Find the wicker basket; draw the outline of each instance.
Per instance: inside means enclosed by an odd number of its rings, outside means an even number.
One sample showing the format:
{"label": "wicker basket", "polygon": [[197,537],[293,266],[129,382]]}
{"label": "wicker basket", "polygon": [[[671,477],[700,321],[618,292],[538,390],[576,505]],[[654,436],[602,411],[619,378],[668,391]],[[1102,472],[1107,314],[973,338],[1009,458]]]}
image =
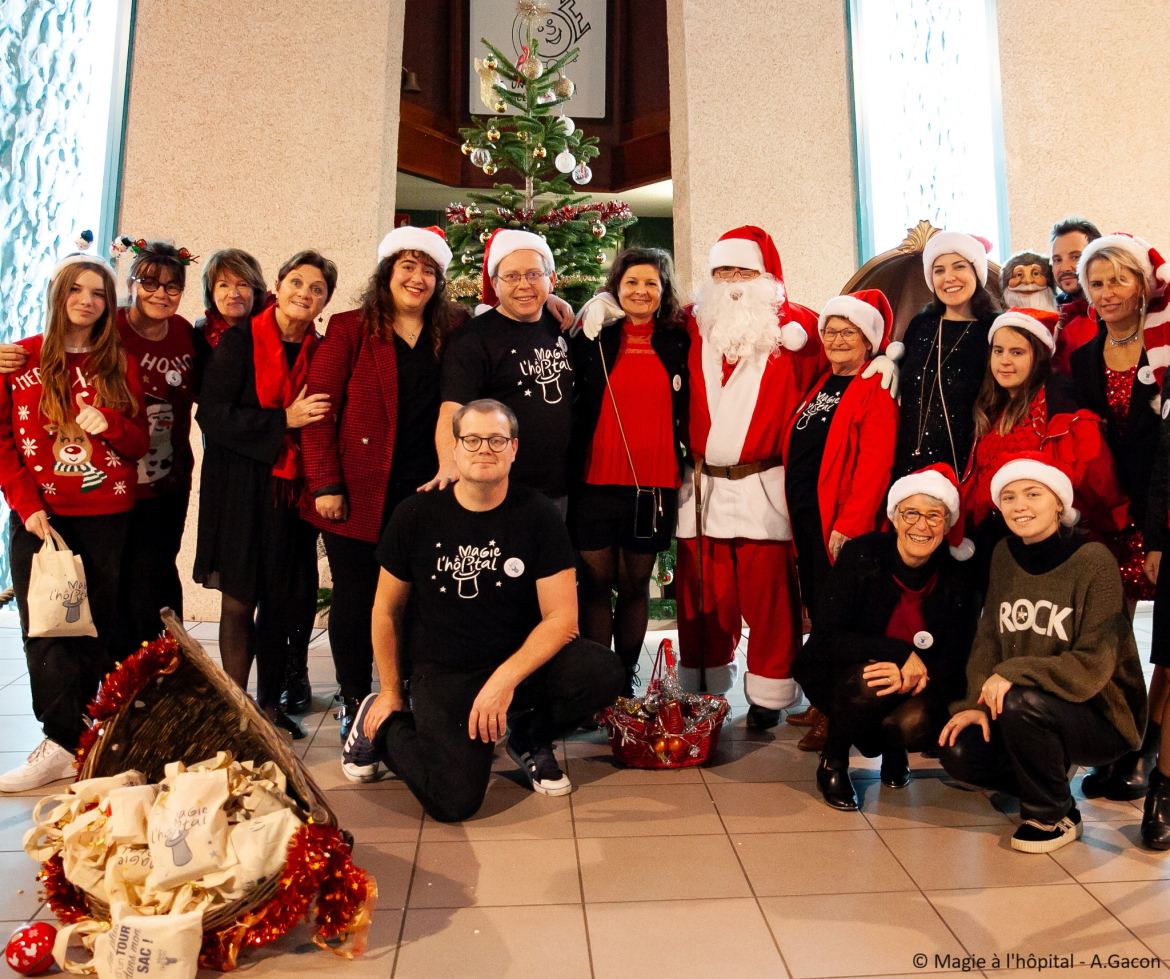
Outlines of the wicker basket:
{"label": "wicker basket", "polygon": [[[609,741],[615,757],[627,766],[641,768],[676,768],[702,764],[716,747],[722,726],[730,707],[724,697],[688,694],[681,700],[662,707],[652,719],[647,720],[632,716],[619,704],[605,710],[604,715]],[[676,667],[671,641],[665,638],[660,644],[652,674],[647,686],[647,699],[661,691],[664,675],[675,675]],[[671,731],[663,719],[670,711],[683,722],[685,729]]]}
{"label": "wicker basket", "polygon": [[[162,612],[163,623],[179,645],[179,654],[172,667],[151,680],[117,714],[103,722],[103,730],[86,755],[79,778],[108,777],[130,769],[140,771],[149,783],[162,781],[166,764],[178,760],[190,765],[214,756],[219,750],[230,750],[238,760],[274,761],[287,777],[288,793],[301,808],[302,816],[319,825],[338,825],[323,792],[295,754],[288,737],[274,728],[245,694],[186,632],[175,614],[168,609]],[[203,923],[205,932],[223,929],[268,902],[277,891],[281,875],[273,875],[270,880],[236,901],[207,911]],[[86,896],[91,916],[100,920],[110,920],[109,907],[90,895]]]}

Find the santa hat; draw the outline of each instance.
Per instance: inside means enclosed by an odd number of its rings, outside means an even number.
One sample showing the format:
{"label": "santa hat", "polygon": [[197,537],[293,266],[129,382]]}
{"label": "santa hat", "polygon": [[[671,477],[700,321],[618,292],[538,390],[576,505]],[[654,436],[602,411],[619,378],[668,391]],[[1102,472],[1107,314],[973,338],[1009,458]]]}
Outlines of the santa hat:
{"label": "santa hat", "polygon": [[499,300],[491,281],[501,261],[516,250],[532,250],[538,252],[544,259],[547,267],[552,268],[555,264],[551,250],[544,238],[531,232],[517,229],[496,229],[485,243],[483,285],[483,303],[493,307]]}
{"label": "santa hat", "polygon": [[822,339],[827,321],[833,317],[843,318],[862,331],[870,345],[874,356],[884,353],[892,360],[899,360],[904,346],[899,342],[888,342],[893,323],[892,310],[886,297],[880,290],[872,289],[834,297],[825,304],[818,319],[818,333]]}
{"label": "santa hat", "polygon": [[988,274],[987,254],[991,247],[990,242],[978,237],[951,231],[937,231],[927,241],[922,253],[925,278],[927,284],[933,294],[934,288],[932,271],[936,260],[942,255],[955,253],[972,264],[981,285],[986,286]]}
{"label": "santa hat", "polygon": [[1021,307],[1013,307],[996,317],[988,333],[988,343],[992,343],[996,331],[1002,327],[1007,327],[1032,334],[1040,340],[1051,353],[1056,349],[1054,335],[1059,319],[1059,313],[1052,311]]}
{"label": "santa hat", "polygon": [[802,349],[809,337],[799,324],[791,321],[780,258],[773,240],[767,232],[757,226],[743,226],[727,232],[712,246],[709,255],[709,271],[722,267],[733,267],[751,269],[770,276],[776,281],[779,306],[781,342],[785,348],[794,351]]}
{"label": "santa hat", "polygon": [[991,495],[994,505],[998,508],[1000,495],[1005,486],[1017,480],[1031,479],[1046,486],[1060,499],[1064,508],[1060,520],[1063,525],[1071,527],[1078,521],[1079,514],[1073,506],[1074,494],[1071,469],[1061,461],[1039,451],[1025,451],[1001,458],[998,462],[999,467],[991,479]]}
{"label": "santa hat", "polygon": [[434,260],[444,275],[452,259],[452,253],[445,240],[444,232],[436,226],[423,227],[403,226],[393,230],[384,237],[377,250],[377,258],[379,262],[388,257],[402,251],[414,251],[423,253]]}
{"label": "santa hat", "polygon": [[887,516],[892,523],[895,519],[899,505],[909,497],[919,494],[927,495],[942,501],[947,511],[947,529],[946,538],[951,555],[959,561],[967,561],[975,552],[974,542],[964,536],[964,523],[957,478],[951,466],[941,463],[915,471],[895,481],[889,491],[887,503]]}

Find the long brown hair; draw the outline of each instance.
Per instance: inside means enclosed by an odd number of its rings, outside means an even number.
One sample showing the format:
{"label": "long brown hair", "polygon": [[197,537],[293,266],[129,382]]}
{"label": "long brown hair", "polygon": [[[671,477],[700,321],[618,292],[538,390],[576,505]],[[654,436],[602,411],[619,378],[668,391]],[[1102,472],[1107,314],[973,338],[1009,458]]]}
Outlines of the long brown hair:
{"label": "long brown hair", "polygon": [[63,427],[73,424],[77,413],[72,391],[65,346],[69,323],[65,307],[72,288],[83,271],[94,271],[101,276],[106,294],[106,310],[91,329],[90,349],[86,361],[86,381],[96,388],[92,405],[127,413],[132,417],[138,413],[138,405],[131,395],[127,381],[127,356],[116,325],[116,285],[110,269],[102,263],[85,261],[67,265],[50,284],[48,296],[48,314],[40,358],[41,414],[56,426]]}
{"label": "long brown hair", "polygon": [[974,405],[975,435],[977,441],[994,429],[1004,436],[1027,417],[1033,400],[1043,388],[1051,373],[1051,354],[1047,347],[1033,334],[1008,327],[1001,327],[1026,340],[1032,350],[1032,367],[1023,385],[1015,390],[1021,391],[1015,398],[995,380],[990,364],[992,343],[988,344],[988,361],[984,378]]}
{"label": "long brown hair", "polygon": [[661,283],[661,293],[660,304],[654,318],[655,328],[674,328],[682,326],[683,320],[678,299],[680,292],[675,276],[673,261],[669,252],[657,248],[631,247],[623,250],[617,255],[602,288],[618,301],[620,283],[629,268],[638,265],[649,265],[657,270]]}
{"label": "long brown hair", "polygon": [[400,250],[385,257],[378,264],[361,297],[360,306],[363,328],[367,334],[384,342],[392,342],[394,333],[393,326],[398,311],[390,288],[390,281],[397,262],[403,258],[412,258],[432,268],[435,273],[435,291],[424,308],[422,334],[429,334],[436,361],[440,358],[442,347],[458,323],[451,310],[451,304],[446,297],[446,279],[443,271],[431,257],[422,252],[413,250]]}

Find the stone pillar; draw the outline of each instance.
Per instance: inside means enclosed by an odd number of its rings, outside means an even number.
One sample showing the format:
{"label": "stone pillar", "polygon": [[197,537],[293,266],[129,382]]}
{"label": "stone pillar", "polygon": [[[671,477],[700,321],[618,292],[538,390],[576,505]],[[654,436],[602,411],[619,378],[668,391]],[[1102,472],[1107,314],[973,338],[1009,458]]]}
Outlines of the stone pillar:
{"label": "stone pillar", "polygon": [[[138,0],[121,196],[120,233],[169,239],[204,258],[217,249],[234,245],[254,253],[271,282],[280,264],[299,249],[316,248],[339,265],[339,285],[325,316],[353,307],[373,267],[378,240],[394,225],[404,0],[337,0],[324,4],[255,0],[243,6],[202,0]],[[188,618],[218,618],[219,596],[189,582],[198,510],[195,490],[180,562]],[[192,267],[180,312],[193,321],[203,310],[198,264]],[[197,478],[201,438],[196,430]]]}
{"label": "stone pillar", "polygon": [[727,0],[718,4],[699,0],[667,0],[676,263],[684,290],[690,290],[706,275],[709,246],[725,231],[743,224],[757,224],[772,234],[779,250],[792,300],[815,308],[840,291],[857,267],[856,195],[848,40],[844,1],[811,3],[806,0]]}

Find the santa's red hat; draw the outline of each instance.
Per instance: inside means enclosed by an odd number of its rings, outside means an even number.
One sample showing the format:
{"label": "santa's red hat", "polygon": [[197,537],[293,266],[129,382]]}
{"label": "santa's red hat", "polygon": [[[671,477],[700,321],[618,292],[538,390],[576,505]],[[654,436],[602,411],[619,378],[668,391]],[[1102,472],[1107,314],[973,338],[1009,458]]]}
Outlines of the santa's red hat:
{"label": "santa's red hat", "polygon": [[1052,354],[1055,349],[1055,333],[1059,318],[1059,313],[1052,311],[1021,307],[1013,307],[996,317],[988,332],[988,343],[992,343],[996,331],[1003,327],[1009,327],[1018,331],[1027,332],[1038,338]]}
{"label": "santa's red hat", "polygon": [[964,523],[959,490],[959,483],[951,466],[941,462],[913,472],[896,480],[890,488],[887,501],[887,515],[891,523],[896,519],[898,506],[908,498],[920,493],[942,501],[947,511],[947,529],[946,538],[951,555],[959,561],[967,561],[975,552],[974,542],[964,536]]}
{"label": "santa's red hat", "polygon": [[1020,479],[1032,479],[1049,488],[1060,500],[1063,506],[1060,522],[1065,526],[1073,526],[1080,516],[1073,505],[1074,495],[1072,470],[1064,463],[1042,452],[1036,451],[1026,451],[1002,456],[996,461],[997,469],[991,480],[991,496],[994,505],[998,508],[1001,491],[1009,484]]}
{"label": "santa's red hat", "polygon": [[377,250],[377,258],[379,262],[388,257],[402,251],[414,251],[423,253],[434,260],[444,274],[452,259],[452,253],[446,242],[444,232],[437,226],[420,227],[404,226],[393,230],[384,237]]}
{"label": "santa's red hat", "polygon": [[893,323],[893,314],[888,300],[880,290],[870,289],[834,297],[825,304],[818,319],[818,332],[822,339],[827,321],[833,317],[843,318],[863,332],[870,345],[873,356],[884,353],[893,360],[899,359],[902,353],[903,345],[899,342],[888,342]]}
{"label": "santa's red hat", "polygon": [[936,231],[927,241],[922,253],[925,279],[929,288],[934,292],[933,275],[933,267],[936,259],[945,254],[957,254],[972,264],[981,285],[986,286],[988,271],[987,255],[991,248],[991,243],[980,237],[952,231]]}
{"label": "santa's red hat", "polygon": [[767,232],[757,226],[743,226],[727,232],[712,246],[709,255],[709,271],[722,267],[734,267],[754,270],[772,277],[777,285],[781,340],[784,347],[793,351],[801,350],[809,338],[802,327],[791,321],[791,317],[779,254],[772,238]]}
{"label": "santa's red hat", "polygon": [[499,299],[491,280],[503,259],[514,252],[521,250],[533,250],[541,255],[550,270],[555,266],[552,252],[545,239],[534,233],[518,229],[501,228],[493,232],[485,245],[482,287],[483,303],[489,306],[495,306]]}

